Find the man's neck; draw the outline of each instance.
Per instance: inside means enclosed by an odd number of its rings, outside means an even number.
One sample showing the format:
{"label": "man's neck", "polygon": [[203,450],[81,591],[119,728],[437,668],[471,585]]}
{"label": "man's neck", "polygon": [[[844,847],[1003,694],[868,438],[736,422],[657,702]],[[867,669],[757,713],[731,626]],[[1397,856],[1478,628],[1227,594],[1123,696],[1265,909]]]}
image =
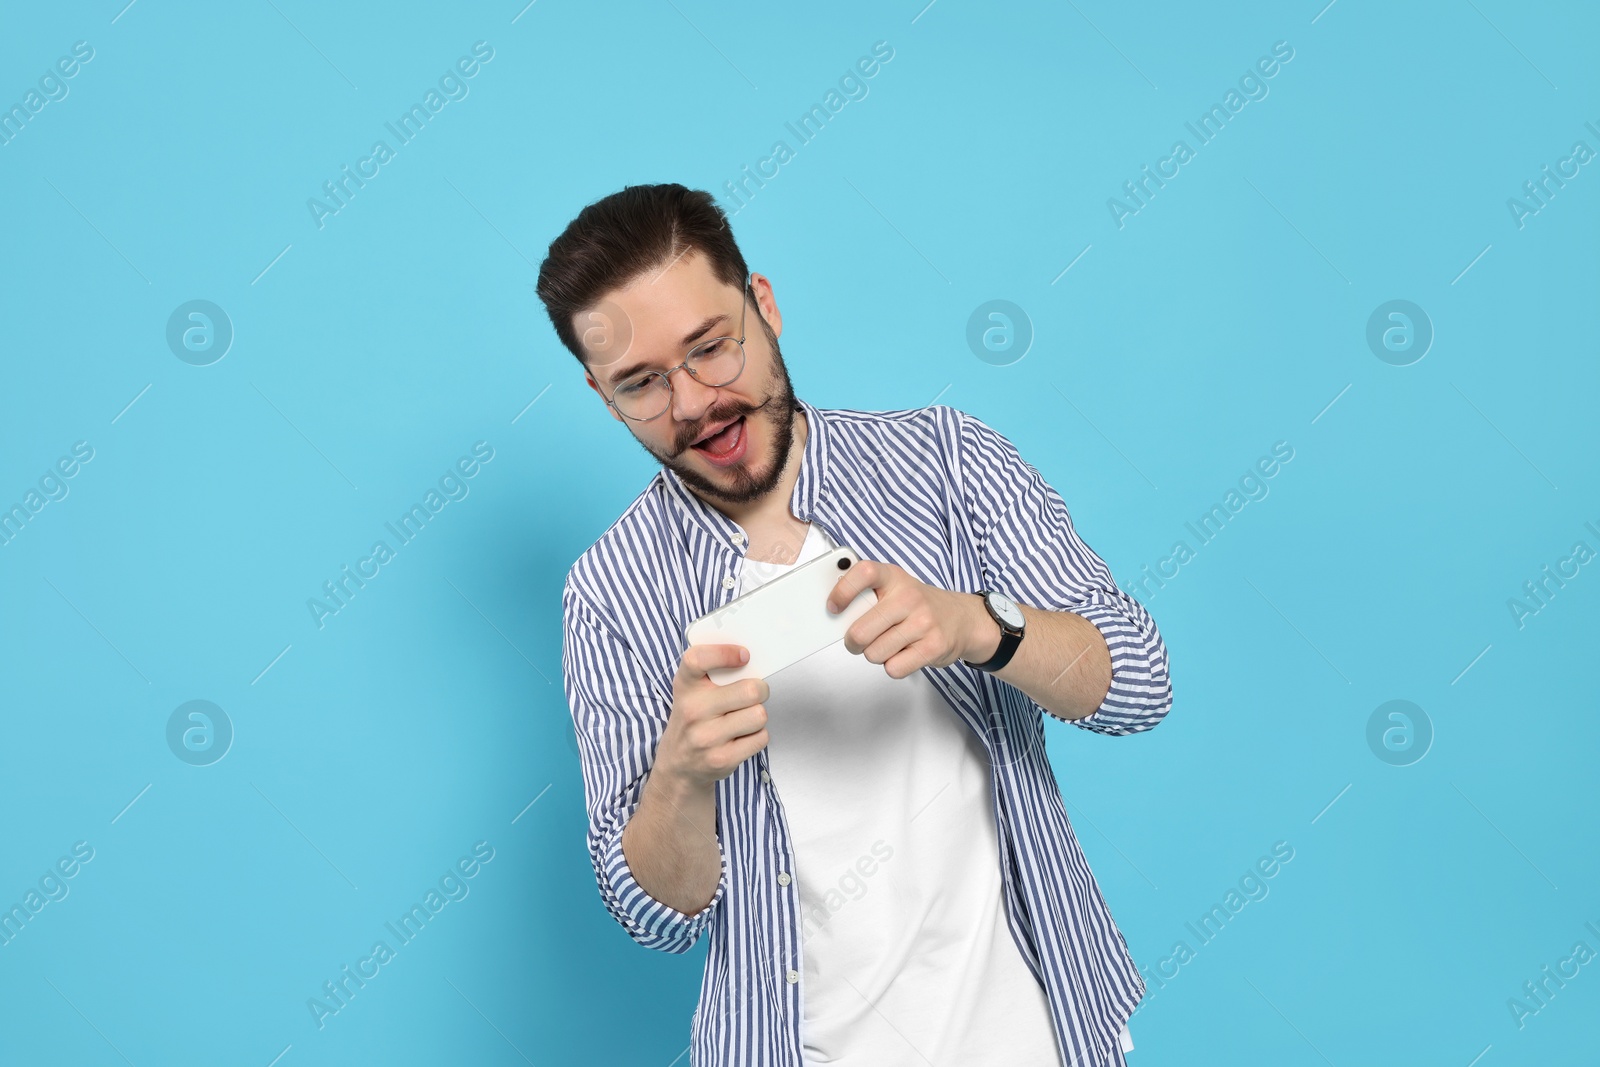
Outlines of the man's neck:
{"label": "man's neck", "polygon": [[796,411],[791,430],[792,443],[785,469],[773,489],[756,501],[734,506],[691,489],[705,503],[723,513],[747,531],[764,526],[779,528],[799,521],[789,512],[789,504],[801,465],[808,433],[807,419],[803,411]]}

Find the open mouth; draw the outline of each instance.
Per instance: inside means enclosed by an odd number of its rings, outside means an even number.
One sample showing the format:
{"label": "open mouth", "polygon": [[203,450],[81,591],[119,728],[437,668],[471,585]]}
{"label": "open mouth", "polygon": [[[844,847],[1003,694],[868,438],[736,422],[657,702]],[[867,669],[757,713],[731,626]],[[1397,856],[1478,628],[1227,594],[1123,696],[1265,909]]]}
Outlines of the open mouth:
{"label": "open mouth", "polygon": [[714,459],[727,459],[733,457],[740,449],[744,443],[745,433],[745,416],[740,416],[720,431],[695,443],[693,447],[707,457]]}

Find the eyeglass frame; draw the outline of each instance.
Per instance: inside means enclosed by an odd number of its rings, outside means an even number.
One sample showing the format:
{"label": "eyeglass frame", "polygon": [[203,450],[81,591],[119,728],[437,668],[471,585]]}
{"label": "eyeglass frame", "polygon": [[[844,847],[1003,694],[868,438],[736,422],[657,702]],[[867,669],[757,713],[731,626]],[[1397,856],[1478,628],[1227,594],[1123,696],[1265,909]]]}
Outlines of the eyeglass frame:
{"label": "eyeglass frame", "polygon": [[[731,384],[741,376],[749,358],[744,346],[747,335],[745,324],[750,299],[742,299],[740,331],[741,336],[737,338],[727,335],[707,339],[694,344],[681,362],[664,370],[652,370],[643,377],[658,374],[665,379],[668,389],[668,402],[663,410],[652,416],[641,418],[629,415],[621,410],[610,397],[605,399],[606,404],[624,418],[639,422],[652,421],[671,411],[673,392],[672,374],[682,368],[699,383],[699,378],[688,364],[693,355],[701,349],[724,340],[734,341],[740,347],[741,363],[739,372],[726,382],[707,388],[720,388]],[[753,273],[747,273],[741,298],[754,296],[750,283]],[[613,398],[618,389],[625,383],[620,383],[613,391]]]}

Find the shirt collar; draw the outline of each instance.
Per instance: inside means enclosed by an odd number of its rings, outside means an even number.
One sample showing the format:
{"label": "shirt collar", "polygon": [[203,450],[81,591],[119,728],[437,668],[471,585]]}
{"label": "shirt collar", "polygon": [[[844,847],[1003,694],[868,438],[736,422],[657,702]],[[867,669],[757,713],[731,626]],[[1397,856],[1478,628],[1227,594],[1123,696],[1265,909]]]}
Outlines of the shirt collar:
{"label": "shirt collar", "polygon": [[[819,408],[796,396],[796,401],[806,420],[807,434],[800,460],[799,472],[790,497],[790,511],[800,522],[811,522],[822,496],[825,481],[830,431],[825,418]],[[675,471],[663,466],[661,477],[679,517],[713,535],[720,543],[727,544],[740,529],[737,523],[690,491]],[[740,544],[741,553],[748,544]]]}

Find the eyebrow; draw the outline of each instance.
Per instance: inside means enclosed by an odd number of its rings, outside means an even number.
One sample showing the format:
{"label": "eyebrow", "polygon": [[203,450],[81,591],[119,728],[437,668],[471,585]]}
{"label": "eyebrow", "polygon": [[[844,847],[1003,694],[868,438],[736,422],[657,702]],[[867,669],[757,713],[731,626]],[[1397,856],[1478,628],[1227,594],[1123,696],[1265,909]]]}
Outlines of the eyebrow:
{"label": "eyebrow", "polygon": [[[726,313],[719,313],[708,317],[686,334],[679,343],[682,348],[690,346],[705,336],[713,327],[730,319]],[[646,361],[638,361],[609,377],[608,384],[616,384],[630,377],[638,371],[650,369],[650,363]]]}

